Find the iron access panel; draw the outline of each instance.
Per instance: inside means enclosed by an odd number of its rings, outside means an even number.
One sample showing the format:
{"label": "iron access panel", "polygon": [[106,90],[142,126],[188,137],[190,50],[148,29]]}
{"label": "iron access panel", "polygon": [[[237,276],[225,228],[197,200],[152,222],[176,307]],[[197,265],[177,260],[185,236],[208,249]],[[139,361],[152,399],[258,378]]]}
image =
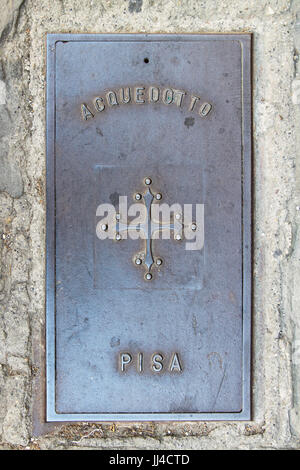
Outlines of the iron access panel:
{"label": "iron access panel", "polygon": [[251,38],[250,34],[170,35],[117,34],[105,35],[49,34],[47,38],[47,392],[47,421],[250,420],[251,230],[251,83],[250,72]]}

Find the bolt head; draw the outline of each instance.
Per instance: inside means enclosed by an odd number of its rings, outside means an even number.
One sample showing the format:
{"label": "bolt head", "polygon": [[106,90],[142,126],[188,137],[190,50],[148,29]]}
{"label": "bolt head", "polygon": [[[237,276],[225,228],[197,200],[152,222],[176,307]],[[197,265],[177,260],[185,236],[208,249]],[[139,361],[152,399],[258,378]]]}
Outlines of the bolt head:
{"label": "bolt head", "polygon": [[144,180],[146,185],[150,185],[152,182],[151,178],[147,177],[148,178],[144,178],[146,179]]}
{"label": "bolt head", "polygon": [[162,198],[162,194],[161,193],[157,193],[155,197],[156,197],[157,200],[161,200]]}
{"label": "bolt head", "polygon": [[179,220],[181,219],[181,214],[179,213],[178,212],[175,216],[176,219]]}
{"label": "bolt head", "polygon": [[142,264],[142,260],[140,258],[136,258],[135,260],[135,264],[137,265],[141,265]]}
{"label": "bolt head", "polygon": [[121,217],[119,213],[116,214],[116,219],[119,220],[120,220]]}
{"label": "bolt head", "polygon": [[152,278],[152,274],[151,273],[147,273],[145,276],[146,281],[147,280],[151,280]]}
{"label": "bolt head", "polygon": [[176,234],[175,237],[176,240],[179,241],[183,238],[182,237],[180,234]]}
{"label": "bolt head", "polygon": [[158,266],[162,265],[162,259],[158,258],[156,260],[156,265]]}
{"label": "bolt head", "polygon": [[194,223],[192,223],[191,227],[192,231],[196,231],[197,229],[197,225]]}
{"label": "bolt head", "polygon": [[106,224],[105,224],[101,225],[102,232],[103,231],[107,231],[108,227],[108,225]]}
{"label": "bolt head", "polygon": [[136,193],[138,194],[135,194],[135,199],[137,200],[141,200],[142,196],[140,193]]}
{"label": "bolt head", "polygon": [[122,237],[121,237],[120,233],[117,233],[115,237],[116,241],[120,241]]}

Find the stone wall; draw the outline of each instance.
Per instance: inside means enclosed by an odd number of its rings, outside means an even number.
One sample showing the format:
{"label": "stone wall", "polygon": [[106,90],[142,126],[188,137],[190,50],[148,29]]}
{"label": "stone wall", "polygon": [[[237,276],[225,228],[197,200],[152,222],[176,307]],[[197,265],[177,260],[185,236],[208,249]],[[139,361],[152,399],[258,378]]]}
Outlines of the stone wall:
{"label": "stone wall", "polygon": [[[300,181],[299,158],[300,136],[300,2],[284,0],[188,0],[86,0],[0,0],[0,275],[0,448],[62,449],[66,448],[161,449],[217,449],[300,448],[300,247],[299,240],[300,202],[299,197]],[[239,32],[254,32],[253,60],[254,206],[253,216],[254,224],[253,394],[253,422],[145,423],[74,424],[41,429],[33,406],[34,388],[41,389],[43,342],[45,318],[44,299],[45,263],[45,32]]]}

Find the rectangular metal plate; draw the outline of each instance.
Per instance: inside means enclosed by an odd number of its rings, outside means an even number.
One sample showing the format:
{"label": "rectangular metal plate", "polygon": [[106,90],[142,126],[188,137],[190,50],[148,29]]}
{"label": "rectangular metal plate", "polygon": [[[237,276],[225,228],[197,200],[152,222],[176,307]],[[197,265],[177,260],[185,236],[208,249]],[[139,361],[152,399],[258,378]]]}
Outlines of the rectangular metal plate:
{"label": "rectangular metal plate", "polygon": [[[95,35],[49,34],[47,41],[47,421],[227,420],[250,420],[251,233],[251,34],[171,35]],[[139,202],[145,209],[144,220],[153,221],[155,209],[162,204],[179,204],[172,215],[170,237],[162,237],[164,220],[156,221],[156,229],[148,239],[132,239],[124,221],[119,196],[127,196],[128,206]],[[102,204],[109,204],[117,211],[107,223],[103,221]],[[185,205],[192,205],[193,215],[188,219]]]}

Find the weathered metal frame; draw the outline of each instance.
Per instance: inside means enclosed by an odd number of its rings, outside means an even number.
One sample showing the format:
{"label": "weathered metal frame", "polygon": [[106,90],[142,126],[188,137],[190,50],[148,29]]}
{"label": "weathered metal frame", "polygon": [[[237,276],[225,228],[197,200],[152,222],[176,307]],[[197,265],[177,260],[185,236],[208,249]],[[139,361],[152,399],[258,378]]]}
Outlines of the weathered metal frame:
{"label": "weathered metal frame", "polygon": [[185,41],[190,42],[211,37],[211,34],[77,34],[47,34],[47,93],[46,97],[47,107],[47,133],[46,137],[47,153],[47,184],[46,273],[46,386],[47,390],[46,403],[46,421],[53,422],[60,422],[89,421],[93,422],[130,421],[154,421],[241,420],[251,420],[251,284],[252,278],[251,257],[252,235],[251,222],[252,218],[251,201],[252,146],[251,133],[252,124],[251,115],[251,33],[232,34],[214,34],[214,39],[227,40],[238,39],[241,45],[242,55],[242,140],[242,156],[243,160],[242,189],[243,255],[243,410],[237,413],[117,413],[101,414],[97,413],[77,414],[60,414],[55,411],[55,383],[56,379],[55,362],[55,255],[55,126],[55,50],[57,41],[91,41],[95,42],[116,41]]}

